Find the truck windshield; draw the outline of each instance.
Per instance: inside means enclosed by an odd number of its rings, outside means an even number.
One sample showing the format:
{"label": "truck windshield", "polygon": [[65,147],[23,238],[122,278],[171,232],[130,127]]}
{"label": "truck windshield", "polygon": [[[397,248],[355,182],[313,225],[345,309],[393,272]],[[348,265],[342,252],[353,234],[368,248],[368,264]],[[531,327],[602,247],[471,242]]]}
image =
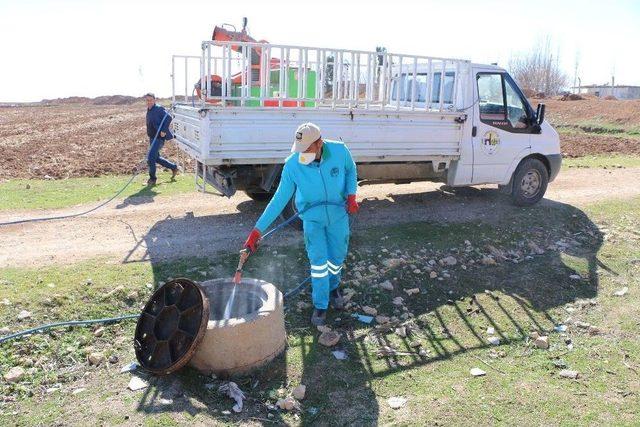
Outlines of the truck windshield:
{"label": "truck windshield", "polygon": [[[396,101],[398,100],[410,102],[412,99],[413,83],[414,79],[413,73],[404,73],[395,78],[392,87],[392,93],[391,100]],[[417,73],[415,77],[416,82],[415,87],[415,102],[425,102],[427,98],[427,89],[428,73]],[[455,72],[445,72],[444,85],[444,103],[452,104],[453,90],[455,78]],[[440,92],[441,72],[435,72],[433,75],[433,81],[431,99],[432,103],[440,103]]]}

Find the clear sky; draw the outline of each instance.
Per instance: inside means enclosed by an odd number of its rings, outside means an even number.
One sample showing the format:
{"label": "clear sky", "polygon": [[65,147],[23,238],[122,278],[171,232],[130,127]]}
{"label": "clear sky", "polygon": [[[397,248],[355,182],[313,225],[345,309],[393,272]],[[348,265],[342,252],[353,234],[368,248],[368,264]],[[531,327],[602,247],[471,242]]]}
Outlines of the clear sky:
{"label": "clear sky", "polygon": [[265,39],[274,43],[372,50],[378,45],[386,46],[390,52],[463,58],[482,63],[496,62],[506,67],[510,56],[529,49],[540,39],[550,36],[560,54],[562,66],[572,83],[576,53],[580,56],[579,74],[584,84],[609,82],[613,71],[619,84],[640,84],[640,1],[609,0],[605,2],[548,0],[474,1],[461,0],[385,1],[278,1],[274,0],[252,1],[184,1],[0,0],[0,101],[36,101],[45,98],[110,95],[114,94],[139,95],[150,90],[165,97],[171,94],[170,69],[172,54],[199,54],[200,41],[209,39],[215,24],[232,23],[240,28],[243,15],[249,18],[249,33],[256,39]]}

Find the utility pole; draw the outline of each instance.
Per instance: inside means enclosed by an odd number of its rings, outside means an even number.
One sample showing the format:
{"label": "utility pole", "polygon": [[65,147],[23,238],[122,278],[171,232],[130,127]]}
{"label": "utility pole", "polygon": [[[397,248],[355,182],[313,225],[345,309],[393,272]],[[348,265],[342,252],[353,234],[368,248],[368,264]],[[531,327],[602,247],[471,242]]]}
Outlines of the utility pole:
{"label": "utility pole", "polygon": [[610,95],[613,96],[615,96],[614,91],[615,93],[614,87],[615,89],[615,60],[614,60],[612,69],[611,84],[611,91]]}
{"label": "utility pole", "polygon": [[573,83],[574,93],[579,93],[580,91],[579,87],[576,86],[576,85],[578,78],[578,70],[580,58],[580,53],[579,48],[577,51],[576,49],[575,61],[574,74],[574,78]]}

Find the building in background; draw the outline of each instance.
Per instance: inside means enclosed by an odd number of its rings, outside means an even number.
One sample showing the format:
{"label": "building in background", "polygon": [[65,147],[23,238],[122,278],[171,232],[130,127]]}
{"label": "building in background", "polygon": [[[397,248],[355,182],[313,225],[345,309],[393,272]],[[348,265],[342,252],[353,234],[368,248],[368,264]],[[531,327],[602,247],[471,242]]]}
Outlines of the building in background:
{"label": "building in background", "polygon": [[609,83],[601,85],[594,84],[590,85],[581,85],[574,88],[577,89],[577,94],[590,94],[601,98],[610,97],[614,97],[618,99],[640,99],[640,86],[624,85],[615,85],[615,81],[613,77],[610,85]]}

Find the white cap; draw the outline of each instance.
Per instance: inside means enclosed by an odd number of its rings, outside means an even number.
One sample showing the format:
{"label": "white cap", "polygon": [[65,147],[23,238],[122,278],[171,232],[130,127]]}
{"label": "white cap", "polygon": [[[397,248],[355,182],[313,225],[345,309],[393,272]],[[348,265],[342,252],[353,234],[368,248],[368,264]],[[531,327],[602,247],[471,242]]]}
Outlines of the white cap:
{"label": "white cap", "polygon": [[312,123],[308,122],[301,125],[297,128],[294,143],[291,149],[292,152],[303,152],[307,150],[311,144],[321,138],[320,128],[316,125]]}

